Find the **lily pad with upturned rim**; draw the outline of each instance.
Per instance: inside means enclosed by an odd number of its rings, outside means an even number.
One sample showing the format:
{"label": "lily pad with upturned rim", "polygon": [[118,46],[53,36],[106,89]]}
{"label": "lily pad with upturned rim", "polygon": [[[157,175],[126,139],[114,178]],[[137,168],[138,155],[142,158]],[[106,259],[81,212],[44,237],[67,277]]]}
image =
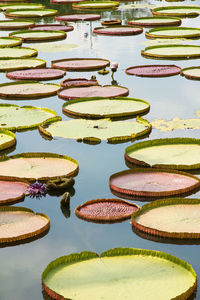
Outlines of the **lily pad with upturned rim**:
{"label": "lily pad with upturned rim", "polygon": [[112,19],[108,20],[103,20],[101,23],[101,25],[105,26],[109,26],[114,25],[112,26],[117,25],[121,25],[122,21],[119,19]]}
{"label": "lily pad with upturned rim", "polygon": [[118,300],[124,298],[130,300],[134,297],[138,299],[144,299],[155,300],[155,295],[158,295],[157,299],[161,299],[160,294],[164,295],[166,299],[178,298],[181,299],[187,299],[195,291],[197,283],[197,277],[191,265],[174,256],[158,251],[129,248],[115,248],[102,253],[101,256],[92,252],[82,252],[60,257],[53,261],[47,266],[42,275],[42,282],[44,290],[51,298],[56,299],[68,298],[77,300],[86,299],[100,300],[101,299],[113,299]]}
{"label": "lily pad with upturned rim", "polygon": [[14,181],[10,180],[1,180],[1,177],[0,179],[0,205],[10,205],[20,201],[23,201],[26,195],[28,195],[29,184],[27,181],[17,180]]}
{"label": "lily pad with upturned rim", "polygon": [[31,30],[32,30],[36,31],[34,30],[56,31],[62,31],[66,32],[73,31],[74,29],[74,27],[70,25],[53,24],[38,24],[33,26],[32,25]]}
{"label": "lily pad with upturned rim", "polygon": [[68,22],[69,21],[73,22],[80,21],[90,21],[99,20],[101,17],[101,15],[97,14],[64,14],[66,15],[61,15],[54,18],[58,21]]}
{"label": "lily pad with upturned rim", "polygon": [[26,58],[30,57],[37,56],[38,52],[36,49],[23,47],[0,47],[0,59],[3,58],[3,59],[8,58]]}
{"label": "lily pad with upturned rim", "polygon": [[50,80],[62,78],[66,73],[65,71],[57,69],[49,68],[39,68],[35,69],[28,69],[15,71],[9,72],[6,73],[7,78],[15,80],[36,80],[41,81],[46,80]]}
{"label": "lily pad with upturned rim", "polygon": [[38,17],[44,17],[55,16],[57,14],[57,10],[49,9],[23,9],[19,10],[9,9],[10,10],[6,10],[5,15],[6,17],[15,18],[25,18],[29,17],[31,18]]}
{"label": "lily pad with upturned rim", "polygon": [[120,222],[126,220],[130,218],[132,214],[140,209],[140,207],[133,203],[128,202],[120,199],[95,199],[97,200],[92,200],[88,201],[83,204],[76,207],[75,212],[76,216],[82,219],[89,221],[100,223],[111,223]]}
{"label": "lily pad with upturned rim", "polygon": [[36,42],[53,40],[57,40],[66,38],[66,33],[63,31],[56,31],[50,30],[52,31],[40,30],[21,30],[23,31],[18,31],[10,33],[8,36],[21,38],[24,42]]}
{"label": "lily pad with upturned rim", "polygon": [[0,37],[0,47],[13,47],[20,46],[22,43],[22,39],[18,38],[8,37]]}
{"label": "lily pad with upturned rim", "polygon": [[63,108],[63,113],[72,116],[83,118],[99,119],[104,118],[116,118],[131,117],[147,113],[149,111],[150,107],[149,103],[143,100],[134,98],[118,97],[113,99],[97,97],[91,98],[80,98],[76,100],[72,100],[64,103]]}
{"label": "lily pad with upturned rim", "polygon": [[106,59],[96,58],[70,58],[66,59],[54,60],[51,62],[51,64],[53,68],[57,68],[69,71],[93,71],[97,70],[102,69],[110,65],[110,61]]}
{"label": "lily pad with upturned rim", "polygon": [[11,58],[9,59],[0,59],[0,71],[12,71],[24,69],[37,68],[45,67],[47,62],[41,59],[31,58]]}
{"label": "lily pad with upturned rim", "polygon": [[114,26],[101,27],[97,27],[93,29],[93,32],[97,34],[108,35],[114,35],[118,36],[118,35],[122,36],[133,35],[137,35],[143,32],[143,29],[141,27],[131,26],[124,25],[116,26],[112,25]]}
{"label": "lily pad with upturned rim", "polygon": [[0,151],[4,150],[5,149],[9,148],[15,145],[16,143],[16,138],[14,133],[5,129],[0,128]]}
{"label": "lily pad with upturned rim", "polygon": [[193,66],[195,67],[190,67],[182,69],[180,73],[181,75],[186,77],[188,79],[196,80],[200,80],[200,66]]}
{"label": "lily pad with upturned rim", "polygon": [[199,38],[200,36],[200,28],[186,27],[166,27],[164,28],[156,28],[152,29],[145,33],[145,36],[148,38],[188,38]]}
{"label": "lily pad with upturned rim", "polygon": [[79,9],[96,9],[94,10],[103,9],[114,8],[119,6],[119,2],[113,1],[103,1],[99,0],[97,1],[93,0],[95,1],[82,1],[78,3],[72,4],[72,8]]}
{"label": "lily pad with upturned rim", "polygon": [[125,158],[130,164],[134,164],[147,167],[166,168],[181,170],[185,170],[200,169],[200,139],[190,138],[168,138],[166,139],[160,139],[150,140],[138,143],[135,144],[126,148],[125,153]]}
{"label": "lily pad with upturned rim", "polygon": [[140,66],[135,66],[127,68],[125,71],[127,75],[133,75],[141,77],[165,77],[169,76],[178,75],[180,72],[181,68],[175,65],[142,65]]}
{"label": "lily pad with upturned rim", "polygon": [[35,24],[34,22],[30,20],[25,20],[17,19],[15,20],[0,20],[0,29],[3,30],[10,30],[21,29],[25,29],[30,27],[34,25]]}
{"label": "lily pad with upturned rim", "polygon": [[132,20],[127,21],[127,24],[132,25],[140,26],[145,27],[153,27],[160,26],[158,27],[165,26],[177,26],[181,25],[181,19],[173,17],[144,17],[140,18],[135,18]]}
{"label": "lily pad with upturned rim", "polygon": [[65,88],[74,87],[80,87],[89,86],[98,85],[98,81],[94,79],[93,81],[93,79],[89,79],[89,80],[85,78],[70,78],[66,79],[60,83],[61,86]]}
{"label": "lily pad with upturned rim", "polygon": [[55,4],[61,4],[61,5],[65,4],[78,3],[76,2],[86,1],[84,0],[51,0],[50,3]]}
{"label": "lily pad with upturned rim", "polygon": [[153,15],[160,16],[165,16],[190,17],[195,17],[199,15],[200,13],[200,6],[160,6],[162,7],[157,7],[152,10]]}
{"label": "lily pad with upturned rim", "polygon": [[45,6],[39,3],[14,3],[10,4],[6,3],[7,4],[0,4],[0,9],[1,11],[5,11],[9,9],[19,10],[24,9],[41,9],[45,7]]}

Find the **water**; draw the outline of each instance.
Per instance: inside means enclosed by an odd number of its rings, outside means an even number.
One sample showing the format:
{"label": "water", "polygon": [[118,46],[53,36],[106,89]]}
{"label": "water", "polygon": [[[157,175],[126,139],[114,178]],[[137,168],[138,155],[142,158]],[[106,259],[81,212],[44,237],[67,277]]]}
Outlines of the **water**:
{"label": "water", "polygon": [[[37,130],[20,133],[16,133],[17,141],[16,149],[11,154],[26,152],[53,152],[70,156],[78,160],[80,168],[79,174],[75,179],[74,194],[71,198],[70,206],[71,214],[69,218],[65,217],[61,210],[60,205],[61,196],[49,196],[39,199],[26,198],[24,202],[20,202],[15,206],[22,206],[30,208],[37,212],[42,212],[50,216],[51,224],[49,233],[44,237],[33,242],[12,247],[2,248],[0,258],[0,299],[4,300],[43,299],[41,281],[41,274],[49,262],[60,256],[87,250],[100,253],[108,249],[116,247],[131,247],[164,251],[187,261],[193,266],[199,278],[200,273],[199,262],[199,245],[180,245],[150,241],[134,234],[131,228],[130,221],[108,225],[89,223],[77,218],[74,213],[75,207],[88,200],[100,198],[116,198],[110,191],[108,182],[110,174],[127,169],[124,160],[124,149],[132,143],[113,145],[104,142],[95,146],[85,144],[70,140],[57,139],[50,141],[43,139]],[[119,85],[128,87],[130,91],[129,96],[143,99],[150,102],[151,108],[150,113],[144,117],[150,121],[162,118],[169,120],[177,116],[181,118],[195,118],[194,112],[200,108],[199,95],[199,82],[186,79],[180,76],[148,79],[125,75],[125,69],[133,65],[154,64],[175,64],[183,68],[200,64],[199,59],[182,60],[176,61],[146,59],[140,55],[140,51],[145,48],[144,42],[148,41],[144,35],[115,37],[98,35],[92,33],[93,28],[101,26],[100,21],[72,23],[74,31],[67,33],[67,39],[56,43],[76,44],[81,47],[70,51],[53,53],[39,52],[38,58],[46,59],[49,68],[51,60],[77,57],[96,57],[108,59],[119,64],[119,67],[113,78]],[[145,2],[131,2],[123,4],[115,11],[101,12],[102,19],[119,18],[123,20],[123,24],[134,17],[151,16],[150,8],[133,9],[135,10],[121,8],[133,3],[163,5],[171,5],[167,2],[152,1]],[[37,100],[19,101],[11,101],[1,100],[2,103],[11,103],[21,105],[30,105],[54,109],[65,120],[70,119],[62,113],[62,105],[64,101],[56,96]],[[183,137],[194,137],[199,138],[199,130],[178,130],[165,133],[153,128],[150,138]],[[89,78],[94,74],[102,85],[112,85],[111,73],[102,77],[96,72],[79,73],[67,72],[66,78],[84,77]],[[50,5],[48,1],[43,1],[46,6],[58,9],[60,14],[73,12],[70,5]],[[191,19],[183,19],[183,26],[198,27],[199,17]],[[46,22],[46,23],[55,22],[53,18],[48,18],[42,21],[37,19],[37,23]],[[0,78],[1,83],[9,81],[2,72]],[[183,4],[198,5],[198,1],[189,2],[183,2]],[[187,43],[199,45],[199,39]],[[200,192],[189,197],[200,198]],[[1,35],[5,36],[9,33],[2,30]],[[24,44],[24,46],[34,46],[35,44]],[[51,82],[58,83],[62,80],[56,80]],[[137,201],[138,206],[144,204]],[[199,298],[199,290],[195,299]]]}

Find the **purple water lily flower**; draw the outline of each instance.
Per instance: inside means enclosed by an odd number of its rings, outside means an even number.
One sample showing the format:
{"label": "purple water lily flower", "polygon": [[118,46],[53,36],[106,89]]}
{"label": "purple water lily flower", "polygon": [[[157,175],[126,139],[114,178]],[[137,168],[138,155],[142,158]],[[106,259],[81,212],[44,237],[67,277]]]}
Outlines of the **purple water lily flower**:
{"label": "purple water lily flower", "polygon": [[36,183],[30,184],[28,191],[29,194],[30,192],[30,197],[31,197],[35,198],[33,197],[40,198],[42,196],[43,196],[47,193],[47,189],[46,184],[41,183],[37,182]]}
{"label": "purple water lily flower", "polygon": [[112,72],[116,72],[118,67],[118,63],[114,62],[112,63],[111,63],[110,67],[112,71]]}

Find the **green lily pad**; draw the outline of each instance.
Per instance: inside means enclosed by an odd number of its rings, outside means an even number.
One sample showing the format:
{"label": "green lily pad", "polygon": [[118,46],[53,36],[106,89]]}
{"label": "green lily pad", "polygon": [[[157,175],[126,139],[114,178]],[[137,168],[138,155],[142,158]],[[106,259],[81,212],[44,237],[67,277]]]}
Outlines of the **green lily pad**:
{"label": "green lily pad", "polygon": [[182,69],[180,74],[183,76],[185,76],[187,79],[200,80],[200,67],[196,66],[198,67],[194,66],[196,67],[191,67]]}
{"label": "green lily pad", "polygon": [[15,145],[16,143],[16,141],[15,134],[7,130],[3,129],[0,128],[0,151],[11,147]]}
{"label": "green lily pad", "polygon": [[30,27],[34,25],[35,24],[34,22],[30,20],[25,20],[17,19],[15,20],[0,20],[0,29],[3,30],[10,30],[21,29],[25,29]]}
{"label": "green lily pad", "polygon": [[194,169],[200,169],[200,139],[188,138],[169,138],[167,139],[162,139],[150,140],[143,142],[138,143],[133,145],[126,148],[125,153],[125,158],[129,163],[139,165],[150,167],[177,169],[181,170]]}
{"label": "green lily pad", "polygon": [[57,14],[57,10],[49,9],[22,9],[18,10],[12,9],[8,9],[7,11],[6,9],[5,16],[8,17],[17,17],[21,18],[34,17],[42,17],[55,16]]}
{"label": "green lily pad", "polygon": [[114,8],[118,6],[119,6],[119,2],[113,1],[103,1],[97,0],[99,1],[82,1],[78,3],[72,4],[72,7],[78,9],[101,9]]}
{"label": "green lily pad", "polygon": [[0,10],[4,11],[10,9],[18,10],[25,9],[40,9],[45,7],[44,5],[35,3],[26,3],[28,4],[18,3],[9,4],[5,3],[7,4],[0,4]]}
{"label": "green lily pad", "polygon": [[200,28],[182,27],[167,27],[165,28],[158,28],[149,30],[149,32],[146,32],[145,35],[148,38],[195,38],[200,37]]}
{"label": "green lily pad", "polygon": [[43,287],[47,294],[54,299],[74,299],[78,300],[87,299],[92,299],[96,300],[105,299],[125,299],[129,300],[133,299],[147,299],[152,300],[158,298],[154,295],[165,295],[158,299],[186,299],[195,291],[197,277],[191,265],[175,257],[165,253],[157,251],[131,248],[115,248],[102,253],[101,256],[92,252],[82,252],[60,257],[53,261],[47,266],[42,275],[42,281]]}
{"label": "green lily pad", "polygon": [[200,129],[200,119],[181,119],[177,117],[176,117],[171,120],[172,121],[161,120],[163,119],[157,120],[155,120],[151,122],[152,127],[164,132],[169,131],[180,129]]}
{"label": "green lily pad", "polygon": [[87,118],[97,119],[104,118],[112,118],[129,117],[141,114],[147,113],[150,107],[149,103],[143,100],[134,98],[118,97],[113,99],[105,98],[101,98],[95,97],[90,99],[86,98],[80,98],[76,100],[72,100],[67,102],[63,105],[63,112],[70,115],[78,117]]}
{"label": "green lily pad", "polygon": [[117,121],[113,122],[108,119],[92,120],[76,119],[76,120],[52,122],[48,125],[49,124],[39,126],[40,132],[47,136],[56,137],[68,138],[75,139],[86,139],[95,138],[99,140],[108,140],[108,142],[114,142],[127,141],[132,139],[136,137],[144,135],[150,132],[151,128],[150,124],[145,120],[138,117],[136,121],[122,122],[124,121]]}
{"label": "green lily pad", "polygon": [[24,69],[45,67],[46,66],[46,62],[45,61],[41,59],[31,58],[11,58],[9,59],[0,59],[0,71],[11,71]]}
{"label": "green lily pad", "polygon": [[172,38],[174,39],[168,38],[155,38],[157,39],[147,40],[143,41],[142,44],[143,44],[147,47],[151,46],[168,45],[176,45],[176,44],[178,45],[186,41],[188,42],[189,41],[193,41],[186,38]]}
{"label": "green lily pad", "polygon": [[161,7],[157,7],[152,10],[153,15],[165,16],[169,16],[186,17],[194,17],[199,15],[200,13],[200,6],[163,6]]}
{"label": "green lily pad", "polygon": [[181,24],[181,19],[173,17],[143,17],[141,18],[135,18],[126,22],[130,25],[142,26],[145,27],[168,26],[177,26]]}
{"label": "green lily pad", "polygon": [[154,46],[148,47],[141,51],[141,54],[146,57],[157,58],[164,58],[168,59],[173,58],[184,59],[200,57],[200,46],[194,45],[162,45],[158,46]]}
{"label": "green lily pad", "polygon": [[75,49],[75,48],[79,48],[80,46],[75,44],[71,44],[51,43],[41,43],[43,44],[38,44],[34,45],[34,49],[35,47],[38,51],[48,53],[54,53],[63,52]]}
{"label": "green lily pad", "polygon": [[137,9],[147,9],[145,8],[152,9],[156,7],[154,4],[145,3],[145,2],[143,3],[136,3],[132,4],[134,3],[129,4],[125,3],[124,5],[124,3],[120,5],[120,9],[124,10]]}
{"label": "green lily pad", "polygon": [[75,176],[78,172],[78,162],[72,158],[64,155],[54,154],[56,153],[49,153],[38,152],[34,153],[25,153],[17,154],[13,156],[0,156],[0,175],[2,179],[4,178],[12,177],[13,179],[17,178],[24,179],[29,181],[33,181],[37,180],[42,181],[47,181],[58,177],[66,177]]}
{"label": "green lily pad", "polygon": [[53,119],[57,116],[56,112],[50,109],[46,108],[42,108],[30,106],[24,106],[20,107],[20,106],[9,104],[0,104],[0,127],[8,130],[15,131],[19,131],[37,128],[39,124],[43,123],[43,122],[52,120]]}
{"label": "green lily pad", "polygon": [[9,36],[14,37],[21,38],[23,41],[28,42],[42,41],[51,40],[55,40],[62,39],[66,38],[66,32],[62,31],[53,31],[37,30],[21,30],[23,31],[18,31],[10,33]]}
{"label": "green lily pad", "polygon": [[18,46],[22,44],[22,39],[18,38],[8,37],[0,37],[0,46],[3,47],[13,47]]}
{"label": "green lily pad", "polygon": [[35,56],[38,54],[37,50],[31,48],[19,47],[12,47],[14,48],[6,47],[0,47],[0,59],[3,58],[26,58],[30,57]]}

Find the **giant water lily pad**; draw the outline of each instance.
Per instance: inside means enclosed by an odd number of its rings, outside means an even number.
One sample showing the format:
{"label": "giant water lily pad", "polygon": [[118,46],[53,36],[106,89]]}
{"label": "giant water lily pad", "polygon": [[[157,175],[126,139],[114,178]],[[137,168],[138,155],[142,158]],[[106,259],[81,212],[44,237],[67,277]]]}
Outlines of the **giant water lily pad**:
{"label": "giant water lily pad", "polygon": [[93,32],[97,34],[110,35],[135,35],[139,34],[143,32],[143,29],[141,27],[137,27],[129,25],[129,26],[124,25],[120,25],[120,26],[100,27],[97,27],[93,29]]}
{"label": "giant water lily pad", "polygon": [[30,18],[37,17],[42,17],[55,16],[57,14],[57,10],[49,9],[22,9],[18,10],[12,9],[8,9],[7,11],[6,9],[5,16],[7,17],[16,18],[14,17],[23,18],[32,17]]}
{"label": "giant water lily pad", "polygon": [[97,0],[99,1],[82,1],[78,3],[72,4],[72,7],[76,9],[101,9],[114,8],[118,6],[119,6],[119,2],[113,1],[103,1]]}
{"label": "giant water lily pad", "polygon": [[32,69],[22,70],[17,71],[7,72],[6,75],[9,79],[20,80],[50,80],[62,78],[66,73],[65,71],[57,69],[49,68],[40,68],[36,69]]}
{"label": "giant water lily pad", "polygon": [[164,132],[169,131],[180,129],[200,129],[200,119],[181,119],[177,117],[176,117],[171,120],[172,121],[161,120],[163,119],[151,121],[151,123],[153,127],[160,130]]}
{"label": "giant water lily pad", "polygon": [[30,209],[23,207],[0,207],[0,244],[8,244],[13,242],[26,240],[26,239],[38,236],[48,230],[50,226],[50,222],[49,218],[45,215],[40,213],[35,213]]}
{"label": "giant water lily pad", "polygon": [[79,21],[88,21],[99,20],[101,17],[101,15],[97,14],[64,14],[66,15],[62,15],[55,17],[57,19],[55,20],[67,22],[68,21],[74,22]]}
{"label": "giant water lily pad", "polygon": [[107,119],[93,120],[89,120],[79,119],[66,121],[50,122],[50,124],[40,125],[39,128],[40,132],[48,136],[54,137],[58,137],[76,139],[81,140],[79,139],[87,140],[92,142],[93,138],[100,141],[103,140],[109,140],[107,141],[115,143],[122,141],[127,141],[132,139],[136,137],[144,135],[150,132],[151,128],[150,124],[145,120],[141,118],[137,118],[137,120],[128,122],[118,121],[113,122]]}
{"label": "giant water lily pad", "polygon": [[37,3],[17,3],[9,4],[5,3],[7,4],[0,4],[0,10],[5,11],[9,9],[19,10],[24,9],[39,9],[44,8],[44,5]]}
{"label": "giant water lily pad", "polygon": [[174,195],[178,195],[192,191],[196,189],[200,188],[200,179],[197,177],[187,173],[173,170],[158,169],[148,168],[132,168],[134,169],[122,171],[114,174],[110,177],[109,182],[111,190],[121,195],[129,198],[132,196],[148,198],[157,197],[164,197]]}
{"label": "giant water lily pad", "polygon": [[30,58],[25,59],[21,58],[12,58],[8,59],[0,59],[0,71],[11,71],[25,69],[35,68],[44,67],[46,66],[46,62],[43,60],[42,59]]}
{"label": "giant water lily pad", "polygon": [[199,15],[200,13],[200,6],[163,6],[161,7],[157,7],[152,10],[153,15],[166,16],[170,16],[187,17],[194,17]]}
{"label": "giant water lily pad", "polygon": [[158,200],[149,204],[143,205],[139,213],[135,213],[132,217],[132,225],[137,229],[148,234],[167,238],[190,239],[200,239],[200,199],[175,198],[175,199]]}
{"label": "giant water lily pad", "polygon": [[68,177],[76,175],[78,171],[78,162],[72,158],[67,156],[53,153],[47,153],[38,152],[34,153],[23,153],[12,156],[8,156],[0,157],[0,176],[5,177],[20,178],[25,179],[29,181],[36,181],[34,180],[47,181],[53,179],[59,176],[62,177]]}
{"label": "giant water lily pad", "polygon": [[60,31],[54,30],[56,31],[50,30],[49,31],[43,30],[25,30],[21,31],[18,31],[10,33],[9,36],[20,38],[24,41],[27,42],[33,42],[51,40],[56,40],[63,39],[66,37],[66,33],[64,31]]}
{"label": "giant water lily pad", "polygon": [[34,25],[34,22],[30,20],[25,20],[18,19],[14,20],[0,20],[0,29],[3,30],[10,30],[21,29],[25,29],[30,27]]}
{"label": "giant water lily pad", "polygon": [[95,79],[89,79],[89,80],[85,78],[70,78],[66,79],[60,83],[62,87],[80,87],[89,86],[98,85],[98,81]]}
{"label": "giant water lily pad", "polygon": [[132,20],[127,21],[127,22],[129,25],[133,25],[145,27],[168,26],[177,26],[181,24],[181,19],[173,17],[143,17],[141,18],[135,18]]}
{"label": "giant water lily pad", "polygon": [[196,169],[200,168],[200,139],[188,138],[169,138],[167,139],[159,139],[142,142],[133,145],[126,148],[125,153],[125,158],[128,162],[139,165],[151,167],[179,169],[185,170],[190,169]]}
{"label": "giant water lily pad", "polygon": [[8,205],[21,201],[23,201],[24,197],[28,194],[29,184],[28,182],[24,181],[19,181],[21,180],[16,181],[6,180],[1,180],[0,178],[0,204],[3,205]]}
{"label": "giant water lily pad", "polygon": [[61,31],[68,32],[74,30],[74,27],[70,25],[53,24],[41,24],[43,25],[39,24],[41,25],[36,25],[31,28],[33,30],[54,31]]}
{"label": "giant water lily pad", "polygon": [[57,84],[49,84],[51,83],[46,84],[35,81],[28,81],[30,82],[22,81],[17,81],[19,82],[15,82],[0,84],[0,97],[3,98],[35,98],[55,95],[60,88],[61,87]]}
{"label": "giant water lily pad", "polygon": [[148,31],[150,32],[146,32],[145,35],[148,38],[195,38],[200,37],[200,28],[184,27],[167,27],[165,28],[155,28]]}
{"label": "giant water lily pad", "polygon": [[64,298],[80,300],[85,299],[91,299],[95,300],[106,299],[113,299],[118,300],[123,298],[129,300],[136,299],[160,300],[178,298],[186,299],[192,294],[196,287],[196,274],[189,264],[175,257],[163,252],[149,250],[129,248],[115,248],[102,253],[101,256],[92,252],[86,252],[76,253],[58,258],[50,263],[44,271],[42,275],[42,279],[43,287],[47,294],[54,299]]}
{"label": "giant water lily pad", "polygon": [[110,61],[105,59],[95,58],[69,58],[71,59],[66,59],[56,60],[52,61],[52,67],[57,68],[63,69],[69,71],[84,71],[97,70],[102,69],[110,65]]}
{"label": "giant water lily pad", "polygon": [[119,222],[130,218],[131,215],[135,212],[139,210],[139,208],[136,204],[132,203],[119,199],[98,199],[94,200],[88,201],[83,204],[75,208],[75,213],[79,218],[84,219],[90,221],[102,223],[108,223]]}
{"label": "giant water lily pad", "polygon": [[53,119],[57,116],[56,112],[50,109],[30,106],[23,106],[21,107],[16,105],[8,104],[0,104],[0,127],[8,130],[15,131],[19,131],[36,128],[38,127],[38,125],[46,121]]}
{"label": "giant water lily pad", "polygon": [[175,65],[143,65],[141,66],[136,66],[130,67],[125,70],[126,74],[131,75],[133,75],[141,77],[164,77],[176,75],[180,73],[181,68]]}
{"label": "giant water lily pad", "polygon": [[3,129],[0,128],[0,150],[3,150],[11,147],[15,145],[16,143],[16,141],[15,134],[7,130]]}
{"label": "giant water lily pad", "polygon": [[0,46],[3,47],[13,47],[18,46],[22,44],[22,39],[18,38],[8,37],[0,37]]}
{"label": "giant water lily pad", "polygon": [[62,4],[60,5],[64,4],[68,4],[75,3],[83,1],[86,1],[84,0],[51,0],[51,3],[56,4]]}
{"label": "giant water lily pad", "polygon": [[143,114],[148,112],[150,107],[149,103],[143,100],[134,98],[119,97],[114,99],[100,98],[89,98],[91,99],[83,98],[66,102],[63,106],[63,112],[70,115],[78,117],[91,118],[97,119],[104,118],[111,118],[130,117],[136,115]]}
{"label": "giant water lily pad", "polygon": [[91,86],[89,87],[81,87],[75,88],[77,87],[69,88],[65,89],[58,92],[59,97],[63,99],[71,99],[82,98],[104,97],[111,98],[119,96],[124,96],[128,95],[129,91],[127,88],[118,86]]}
{"label": "giant water lily pad", "polygon": [[200,80],[200,67],[198,66],[194,66],[196,67],[191,67],[182,69],[180,74],[183,76],[185,76],[187,79]]}
{"label": "giant water lily pad", "polygon": [[37,51],[36,49],[21,47],[12,47],[14,48],[6,47],[0,47],[0,59],[3,58],[27,58],[29,57],[36,56],[38,52]]}
{"label": "giant water lily pad", "polygon": [[168,58],[166,59],[175,58],[184,59],[200,57],[200,46],[194,45],[161,45],[159,46],[151,46],[144,49],[141,53],[143,56],[153,58]]}

